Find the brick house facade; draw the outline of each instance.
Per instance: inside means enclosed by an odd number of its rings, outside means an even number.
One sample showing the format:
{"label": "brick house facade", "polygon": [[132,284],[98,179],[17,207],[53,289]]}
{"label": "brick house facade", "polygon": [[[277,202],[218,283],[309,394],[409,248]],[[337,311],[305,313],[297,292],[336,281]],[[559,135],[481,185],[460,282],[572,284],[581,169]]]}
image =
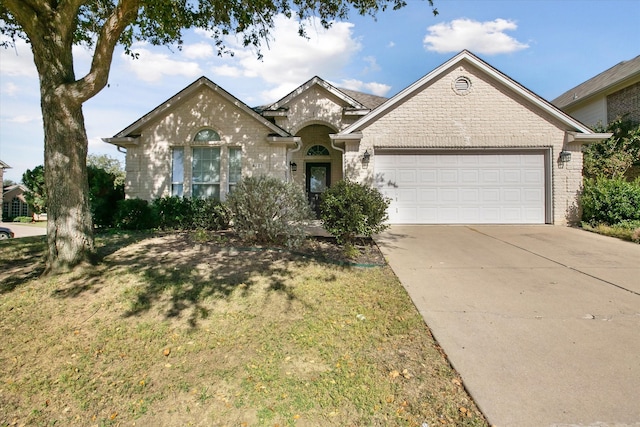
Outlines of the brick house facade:
{"label": "brick house facade", "polygon": [[582,144],[607,137],[591,130],[467,51],[463,51],[390,99],[339,89],[318,77],[314,77],[280,100],[268,106],[252,109],[209,80],[203,77],[107,141],[126,149],[126,196],[149,200],[167,195],[225,197],[242,176],[264,174],[296,182],[305,188],[312,204],[327,187],[338,180],[346,178],[376,186],[391,198],[390,223],[542,223],[565,224],[576,220],[579,211],[577,196],[581,188]]}

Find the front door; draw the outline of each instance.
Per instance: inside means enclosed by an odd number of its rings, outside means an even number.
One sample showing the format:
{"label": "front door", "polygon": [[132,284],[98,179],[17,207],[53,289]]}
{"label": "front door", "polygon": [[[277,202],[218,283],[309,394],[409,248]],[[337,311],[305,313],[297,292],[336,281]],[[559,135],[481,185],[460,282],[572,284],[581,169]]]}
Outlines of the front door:
{"label": "front door", "polygon": [[306,190],[309,202],[311,207],[316,214],[317,218],[319,215],[319,206],[321,194],[330,186],[331,167],[331,163],[306,163]]}

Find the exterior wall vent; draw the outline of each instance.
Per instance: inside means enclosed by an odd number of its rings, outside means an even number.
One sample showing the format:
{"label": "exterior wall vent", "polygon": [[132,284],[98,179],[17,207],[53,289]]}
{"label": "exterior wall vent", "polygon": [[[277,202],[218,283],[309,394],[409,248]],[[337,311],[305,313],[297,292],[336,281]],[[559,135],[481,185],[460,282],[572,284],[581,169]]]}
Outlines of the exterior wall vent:
{"label": "exterior wall vent", "polygon": [[471,82],[469,78],[464,76],[460,76],[453,81],[452,88],[456,94],[461,95],[466,95],[470,93],[472,86]]}

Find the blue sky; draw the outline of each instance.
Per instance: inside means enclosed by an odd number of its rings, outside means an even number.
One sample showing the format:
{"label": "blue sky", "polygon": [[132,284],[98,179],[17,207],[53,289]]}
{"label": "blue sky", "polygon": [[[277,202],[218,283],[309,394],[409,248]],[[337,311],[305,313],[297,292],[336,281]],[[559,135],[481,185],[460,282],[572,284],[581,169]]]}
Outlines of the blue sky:
{"label": "blue sky", "polygon": [[[217,57],[212,40],[202,31],[187,33],[183,50],[137,44],[138,60],[131,60],[120,50],[115,54],[108,87],[83,105],[91,154],[107,154],[124,162],[124,156],[113,146],[102,142],[100,138],[112,136],[203,75],[208,77],[247,104],[253,106],[274,102],[316,74],[337,86],[390,97],[443,63],[463,49],[467,49],[537,94],[549,100],[622,61],[634,58],[640,54],[640,0],[434,0],[440,14],[434,17],[426,1],[408,0],[409,5],[401,10],[381,13],[376,19],[352,15],[349,21],[335,23],[330,30],[325,30],[315,21],[308,22],[308,40],[297,37],[297,22],[278,17],[270,42],[261,49],[265,59],[258,61],[254,50],[241,48],[233,38],[226,43],[235,50],[235,56]],[[24,171],[43,163],[44,146],[37,74],[28,45],[19,42],[15,49],[0,49],[0,159],[13,167],[5,171],[5,179],[20,181]],[[91,52],[78,47],[75,52],[77,77],[81,77],[88,68]]]}

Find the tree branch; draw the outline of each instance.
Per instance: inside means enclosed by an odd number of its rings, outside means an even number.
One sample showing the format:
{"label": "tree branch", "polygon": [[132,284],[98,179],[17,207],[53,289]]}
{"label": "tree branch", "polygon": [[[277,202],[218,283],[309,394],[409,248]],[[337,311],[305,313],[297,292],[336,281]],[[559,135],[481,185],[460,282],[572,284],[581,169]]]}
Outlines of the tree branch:
{"label": "tree branch", "polygon": [[120,0],[114,10],[109,16],[102,27],[97,40],[90,71],[87,75],[70,85],[70,89],[74,92],[76,99],[80,102],[84,102],[99,92],[107,84],[113,56],[114,50],[122,33],[136,18],[141,4],[141,0]]}
{"label": "tree branch", "polygon": [[44,11],[36,9],[37,3],[33,5],[31,1],[16,0],[2,0],[2,2],[6,8],[11,14],[16,21],[22,28],[29,38],[40,32],[40,27],[38,18],[39,12],[41,15]]}

